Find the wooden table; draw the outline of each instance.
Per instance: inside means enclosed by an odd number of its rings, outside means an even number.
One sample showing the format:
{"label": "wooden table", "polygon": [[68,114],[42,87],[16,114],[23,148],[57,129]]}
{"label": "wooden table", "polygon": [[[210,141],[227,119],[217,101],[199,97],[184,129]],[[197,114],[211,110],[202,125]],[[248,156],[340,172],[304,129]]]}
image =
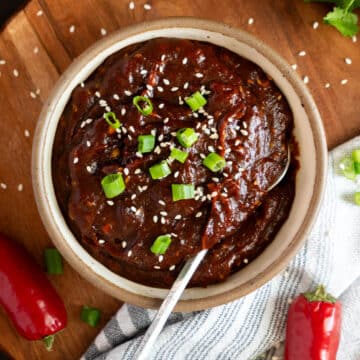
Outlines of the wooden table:
{"label": "wooden table", "polygon": [[[321,19],[329,8],[324,4],[306,4],[301,1],[275,0],[262,1],[246,0],[154,0],[150,2],[152,9],[144,10],[144,0],[135,0],[135,10],[129,10],[129,1],[117,0],[32,0],[25,9],[17,14],[0,34],[0,58],[7,61],[0,66],[0,194],[0,229],[24,244],[41,265],[43,248],[52,244],[42,225],[33,198],[30,167],[32,139],[37,119],[43,103],[54,83],[74,58],[103,35],[119,28],[145,20],[156,19],[167,16],[196,16],[221,21],[248,31],[269,44],[292,64],[296,64],[299,75],[309,77],[309,87],[317,103],[324,122],[330,148],[360,133],[360,71],[360,41],[356,42],[342,36],[332,28],[322,24]],[[78,359],[99,330],[117,309],[121,303],[93,287],[65,264],[65,275],[50,278],[65,301],[69,316],[69,326],[57,337],[54,351],[47,354],[41,342],[29,343],[18,336],[4,314],[0,310],[0,346],[7,350],[15,359]],[[79,321],[79,312],[83,303],[102,309],[103,315],[102,323],[96,330]],[[313,29],[314,20],[320,22],[319,29]],[[345,64],[345,57],[352,59],[352,64]],[[301,50],[307,51],[305,57],[298,56]],[[348,84],[341,85],[342,79],[348,79]]]}

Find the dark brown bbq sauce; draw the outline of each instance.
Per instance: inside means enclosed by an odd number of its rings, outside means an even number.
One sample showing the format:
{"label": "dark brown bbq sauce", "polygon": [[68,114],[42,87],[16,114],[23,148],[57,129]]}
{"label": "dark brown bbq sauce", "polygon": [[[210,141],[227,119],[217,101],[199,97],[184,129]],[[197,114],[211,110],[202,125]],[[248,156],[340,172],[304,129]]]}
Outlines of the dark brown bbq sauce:
{"label": "dark brown bbq sauce", "polygon": [[[115,272],[130,279],[151,286],[170,287],[185,260],[194,255],[203,247],[212,248],[191,281],[191,286],[204,286],[221,281],[257,256],[272,240],[288,216],[295,193],[295,161],[279,186],[267,193],[268,188],[283,171],[287,158],[287,144],[292,143],[293,118],[288,103],[272,80],[255,64],[223,48],[197,41],[161,38],[130,46],[109,57],[84,83],[76,87],[58,125],[53,154],[53,177],[57,198],[67,222],[83,246],[97,259]],[[172,174],[161,180],[152,180],[148,170],[150,166],[168,158],[172,145],[183,150],[173,134],[184,126],[196,129],[200,139],[188,150],[189,156],[184,164],[174,160],[170,165]],[[126,182],[126,191],[110,201],[105,198],[100,181],[106,174],[121,172]],[[190,200],[172,201],[171,184],[195,184],[197,197]],[[215,174],[202,165],[202,158],[214,150],[226,159],[227,165],[223,171]],[[137,136],[156,131],[156,149],[140,158],[137,154]],[[160,257],[151,252],[150,248],[157,236],[171,233],[172,242],[165,255]],[[132,102],[135,95],[149,96],[154,106],[152,115],[142,116]],[[207,101],[203,111],[194,113],[183,100],[197,91],[202,92]],[[104,112],[114,111],[122,124],[120,134],[110,127],[103,118]]]}

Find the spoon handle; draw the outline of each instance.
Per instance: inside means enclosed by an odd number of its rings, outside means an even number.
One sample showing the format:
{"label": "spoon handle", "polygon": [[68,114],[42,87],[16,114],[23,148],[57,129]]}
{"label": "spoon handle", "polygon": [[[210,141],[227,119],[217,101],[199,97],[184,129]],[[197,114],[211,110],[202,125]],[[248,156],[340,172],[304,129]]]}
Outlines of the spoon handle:
{"label": "spoon handle", "polygon": [[164,300],[150,326],[144,335],[142,340],[133,359],[140,360],[147,359],[152,347],[165,324],[169,316],[182,294],[197,268],[207,253],[207,248],[199,252],[196,256],[188,260],[183,267],[165,299]]}

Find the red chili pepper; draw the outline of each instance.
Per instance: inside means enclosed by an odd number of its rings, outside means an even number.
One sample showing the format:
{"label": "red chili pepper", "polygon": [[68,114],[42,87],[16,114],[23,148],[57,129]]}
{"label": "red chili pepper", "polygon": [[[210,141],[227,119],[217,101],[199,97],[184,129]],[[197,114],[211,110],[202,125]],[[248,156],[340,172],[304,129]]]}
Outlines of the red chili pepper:
{"label": "red chili pepper", "polygon": [[336,360],[336,354],[338,349],[340,337],[342,312],[341,304],[332,296],[326,292],[324,287],[320,284],[314,292],[304,293],[295,298],[290,307],[288,315],[286,334],[285,360]]}
{"label": "red chili pepper", "polygon": [[67,315],[63,302],[41,269],[23,247],[0,233],[0,303],[8,314],[19,334],[29,340],[38,340],[43,339],[48,349],[50,349],[54,339],[53,335],[65,327],[67,323]]}

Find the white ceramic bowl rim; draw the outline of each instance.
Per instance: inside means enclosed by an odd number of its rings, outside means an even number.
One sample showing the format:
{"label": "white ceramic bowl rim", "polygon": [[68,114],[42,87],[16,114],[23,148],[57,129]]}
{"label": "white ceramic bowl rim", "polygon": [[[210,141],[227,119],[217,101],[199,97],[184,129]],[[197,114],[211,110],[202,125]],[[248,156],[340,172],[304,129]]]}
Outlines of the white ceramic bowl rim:
{"label": "white ceramic bowl rim", "polygon": [[189,311],[205,308],[233,300],[248,293],[263,284],[284,269],[304,241],[315,219],[323,192],[326,167],[326,143],[319,113],[306,87],[287,63],[276,53],[249,34],[222,24],[194,18],[170,18],[144,23],[123,29],[96,43],[75,60],[61,77],[45,104],[39,119],[34,141],[33,156],[33,183],[35,196],[40,214],[47,230],[56,245],[71,265],[90,281],[121,300],[146,307],[157,307],[162,299],[166,296],[167,290],[154,288],[135,283],[112,272],[88,254],[76,239],[67,225],[56,200],[51,173],[52,148],[58,121],[74,88],[83,81],[111,54],[128,45],[157,37],[177,37],[205,41],[222,46],[245,57],[258,64],[273,78],[286,97],[293,111],[295,123],[295,135],[300,147],[300,161],[301,165],[297,178],[297,191],[293,206],[288,219],[274,240],[263,253],[246,267],[233,275],[225,282],[204,288],[194,288],[186,290],[176,310]]}

